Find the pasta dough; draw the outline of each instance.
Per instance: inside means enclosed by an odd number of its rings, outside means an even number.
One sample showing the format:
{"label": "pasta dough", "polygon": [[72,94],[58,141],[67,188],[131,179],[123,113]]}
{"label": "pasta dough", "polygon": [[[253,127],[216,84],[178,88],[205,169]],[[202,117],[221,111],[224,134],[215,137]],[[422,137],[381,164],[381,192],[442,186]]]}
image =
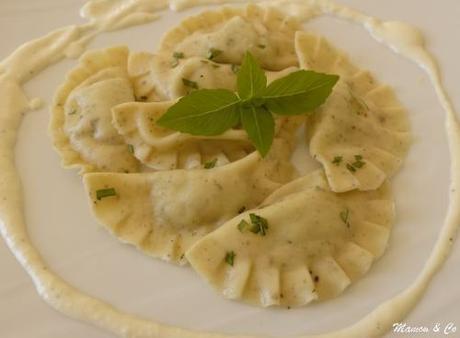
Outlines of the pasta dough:
{"label": "pasta dough", "polygon": [[101,171],[116,172],[135,172],[139,170],[139,163],[130,152],[122,137],[117,132],[111,123],[112,117],[111,108],[121,103],[134,101],[133,90],[126,71],[128,54],[127,48],[120,47],[87,53],[82,58],[79,66],[68,75],[65,82],[58,91],[54,99],[50,129],[55,147],[61,156],[63,167],[78,167],[83,172]]}
{"label": "pasta dough", "polygon": [[[262,160],[256,152],[232,164],[218,168],[188,171],[184,170],[165,171],[152,173],[134,174],[98,173],[84,175],[84,183],[91,202],[91,207],[98,221],[122,241],[134,245],[148,255],[183,264],[185,263],[184,253],[192,244],[227,220],[248,208],[254,208],[273,191],[292,178],[293,170],[288,160],[289,150],[283,141],[279,140],[267,158]],[[100,193],[108,189],[114,192],[111,197],[101,198]]]}
{"label": "pasta dough", "polygon": [[240,159],[246,156],[255,149],[249,141],[246,132],[242,130],[230,130],[221,135],[214,137],[198,137],[163,128],[154,123],[159,119],[174,102],[155,102],[151,103],[128,103],[120,105],[113,109],[113,118],[114,124],[119,133],[123,136],[128,144],[132,145],[135,156],[145,165],[156,170],[181,169],[196,169],[214,161],[213,166],[221,166]]}
{"label": "pasta dough", "polygon": [[[238,67],[234,65],[226,64],[220,64],[210,60],[200,57],[193,57],[187,58],[184,53],[180,58],[175,58],[171,55],[166,56],[152,54],[144,52],[130,54],[128,65],[128,70],[130,75],[133,80],[135,95],[138,101],[163,101],[174,100],[186,95],[193,90],[200,89],[225,89],[235,91]],[[269,83],[288,74],[297,70],[297,67],[290,67],[279,71],[267,71],[266,75]]]}
{"label": "pasta dough", "polygon": [[[170,57],[176,52],[184,53],[187,57],[198,56],[204,58],[212,57],[214,61],[221,63],[241,64],[244,55],[248,50],[260,61],[263,67],[268,70],[282,70],[291,66],[297,66],[297,60],[294,47],[294,33],[302,28],[296,19],[286,16],[279,11],[271,7],[264,8],[252,4],[240,9],[227,7],[217,11],[207,11],[195,16],[186,19],[176,28],[168,32],[160,44],[159,52]],[[212,51],[219,51],[217,54]]]}
{"label": "pasta dough", "polygon": [[307,135],[311,155],[323,165],[332,190],[338,192],[343,192],[355,189],[364,190],[376,189],[399,169],[409,149],[411,139],[407,114],[389,87],[378,84],[367,71],[361,71],[352,66],[343,54],[333,49],[323,38],[303,32],[298,32],[296,36],[296,46],[300,63],[302,67],[322,72],[329,72],[341,74],[341,78],[326,103],[307,119]]}
{"label": "pasta dough", "polygon": [[[380,257],[385,250],[394,216],[394,205],[386,183],[378,190],[370,192],[352,192],[340,194],[332,192],[322,171],[317,171],[283,186],[267,198],[259,208],[248,211],[228,221],[218,229],[200,240],[186,253],[186,257],[197,272],[227,298],[237,299],[263,306],[277,305],[292,306],[300,306],[317,299],[324,299],[337,296],[352,282],[367,272],[375,258]],[[263,218],[268,222],[263,234],[253,231],[250,214]]]}
{"label": "pasta dough", "polygon": [[[244,130],[240,129],[232,129],[220,135],[212,137],[200,137],[182,133],[160,127],[155,123],[167,110],[174,102],[154,102],[150,103],[126,103],[113,108],[113,122],[116,129],[124,138],[127,143],[132,146],[133,153],[142,163],[151,168],[158,170],[183,169],[194,169],[201,168],[210,163],[214,166],[221,166],[238,160],[246,156],[254,150],[253,146]],[[304,119],[300,117],[278,118],[276,124],[276,134],[290,142],[292,150],[293,146],[293,137],[298,127]]]}

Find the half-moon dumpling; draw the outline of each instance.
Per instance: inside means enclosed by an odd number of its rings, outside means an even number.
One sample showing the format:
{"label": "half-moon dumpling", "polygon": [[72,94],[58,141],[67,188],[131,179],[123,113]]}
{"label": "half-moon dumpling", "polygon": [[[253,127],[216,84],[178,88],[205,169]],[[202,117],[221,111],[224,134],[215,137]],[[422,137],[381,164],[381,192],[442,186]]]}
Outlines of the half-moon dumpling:
{"label": "half-moon dumpling", "polygon": [[[211,137],[202,137],[178,132],[158,126],[156,122],[174,102],[153,102],[147,103],[135,102],[122,104],[113,108],[113,123],[119,134],[123,136],[126,143],[130,145],[135,156],[145,165],[156,170],[187,169],[195,169],[204,167],[212,163],[212,166],[221,166],[238,160],[246,156],[254,150],[245,130],[239,129],[232,129],[220,135]],[[292,142],[298,127],[305,118],[297,117],[281,117],[276,120],[276,136],[282,137],[287,141]]]}
{"label": "half-moon dumpling", "polygon": [[210,58],[219,63],[240,64],[246,52],[250,51],[261,63],[263,68],[270,70],[281,70],[293,66],[297,66],[297,60],[294,47],[294,36],[296,31],[302,28],[296,19],[285,15],[273,7],[261,7],[251,4],[243,8],[233,8],[227,7],[217,11],[207,11],[195,16],[186,19],[177,27],[168,32],[161,42],[159,53],[164,55],[171,56],[175,53],[184,53],[186,57],[198,56],[204,58]]}
{"label": "half-moon dumpling", "polygon": [[172,58],[145,53],[135,53],[130,56],[129,63],[129,73],[133,80],[135,95],[138,101],[164,101],[177,99],[188,94],[193,90],[200,89],[223,89],[234,90],[236,87],[236,79],[235,68],[230,65],[218,64],[208,60],[197,57],[176,60],[177,64],[173,64]]}
{"label": "half-moon dumpling", "polygon": [[280,305],[287,306],[300,306],[317,299],[325,299],[337,296],[356,279],[368,271],[374,259],[380,256],[386,248],[394,216],[394,205],[386,184],[374,192],[352,192],[339,194],[332,192],[322,171],[317,171],[292,182],[275,191],[259,208],[247,211],[227,222],[218,229],[204,237],[190,248],[185,256],[195,270],[227,298],[236,299],[262,306]]}
{"label": "half-moon dumpling", "polygon": [[146,254],[185,265],[184,253],[196,241],[239,213],[255,207],[272,192],[291,179],[293,172],[288,156],[289,152],[279,141],[267,158],[262,160],[256,152],[238,161],[223,167],[190,171],[180,170],[133,174],[93,173],[84,175],[84,184],[91,201],[91,207],[98,221],[123,242],[134,245]]}
{"label": "half-moon dumpling", "polygon": [[333,49],[323,38],[303,32],[298,32],[296,36],[296,45],[300,66],[322,72],[339,73],[341,78],[326,103],[307,119],[307,136],[311,155],[323,165],[332,191],[341,192],[357,189],[365,191],[376,189],[399,169],[410,147],[411,137],[407,113],[388,86],[379,85],[367,72],[358,70],[349,62],[344,54]]}
{"label": "half-moon dumpling", "polygon": [[210,163],[214,166],[221,166],[238,160],[250,154],[254,149],[244,130],[231,129],[223,134],[213,137],[200,137],[178,132],[158,126],[156,122],[174,102],[152,102],[150,103],[126,103],[113,108],[113,123],[119,134],[123,136],[126,143],[131,145],[134,154],[145,165],[156,170],[187,169],[194,169],[201,168]]}
{"label": "half-moon dumpling", "polygon": [[134,100],[132,85],[128,78],[127,69],[128,49],[124,47],[120,47],[97,51],[88,52],[81,58],[79,66],[68,74],[65,81],[56,94],[53,105],[50,131],[55,147],[62,158],[63,167],[79,167],[82,172],[102,171],[119,172],[136,172],[139,168],[139,163],[112,124],[112,116],[111,109],[116,105]]}
{"label": "half-moon dumpling", "polygon": [[[182,53],[180,57],[172,55],[156,55],[144,52],[131,53],[128,62],[128,71],[133,83],[135,95],[138,101],[163,101],[174,100],[186,95],[192,91],[198,89],[225,89],[235,91],[238,66],[227,64],[220,64],[204,58],[198,57],[187,57]],[[279,71],[268,71],[266,74],[269,83],[299,69],[295,67],[290,67]]]}

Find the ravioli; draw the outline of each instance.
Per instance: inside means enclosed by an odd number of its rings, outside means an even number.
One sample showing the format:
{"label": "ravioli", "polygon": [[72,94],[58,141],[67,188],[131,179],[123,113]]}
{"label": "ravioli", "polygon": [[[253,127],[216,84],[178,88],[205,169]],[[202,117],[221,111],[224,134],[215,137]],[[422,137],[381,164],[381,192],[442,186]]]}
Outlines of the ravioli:
{"label": "ravioli", "polygon": [[[128,65],[128,71],[133,82],[135,95],[138,101],[163,101],[174,100],[186,95],[192,91],[198,89],[225,89],[235,91],[238,67],[234,65],[217,63],[202,57],[188,57],[184,54],[180,54],[180,58],[172,55],[165,56],[160,54],[152,54],[144,52],[130,54]],[[296,67],[290,67],[279,71],[267,71],[267,78],[269,83],[299,69]]]}
{"label": "ravioli", "polygon": [[[220,135],[211,137],[202,137],[178,132],[158,126],[155,122],[172,106],[174,102],[165,102],[137,103],[133,102],[119,105],[113,109],[113,123],[119,134],[123,136],[126,143],[130,145],[133,153],[140,162],[148,167],[157,170],[188,169],[197,169],[210,165],[218,167],[238,160],[253,152],[254,148],[245,131],[241,129],[232,129]],[[304,119],[300,117],[282,117],[276,120],[276,135],[283,138],[291,143],[291,150],[294,146],[292,142],[296,131]]]}
{"label": "ravioli", "polygon": [[174,104],[169,102],[135,103],[128,103],[117,106],[113,110],[113,123],[119,134],[125,138],[126,143],[130,144],[135,155],[142,163],[151,168],[158,170],[187,169],[195,169],[202,168],[207,165],[220,166],[236,161],[246,156],[255,149],[249,140],[245,131],[232,129],[217,137],[200,137],[178,132],[158,126],[155,122]]}
{"label": "ravioli", "polygon": [[323,165],[332,190],[336,192],[343,192],[355,189],[366,191],[376,189],[400,168],[411,144],[411,136],[407,113],[390,88],[377,83],[367,71],[359,70],[349,62],[344,54],[333,49],[323,38],[303,32],[298,32],[296,36],[296,46],[301,67],[322,72],[330,72],[340,74],[341,78],[326,103],[307,119],[307,136],[311,155]]}
{"label": "ravioli", "polygon": [[297,66],[297,60],[294,45],[294,33],[302,27],[294,17],[286,16],[273,7],[261,7],[251,4],[243,8],[237,8],[225,7],[221,10],[207,11],[195,16],[186,19],[177,27],[167,33],[160,44],[159,53],[172,57],[174,53],[183,53],[188,57],[198,56],[204,58],[211,58],[218,63],[241,64],[245,53],[249,50],[261,63],[263,68],[270,70],[281,70],[293,66]]}
{"label": "ravioli", "polygon": [[[334,297],[341,293],[355,280],[359,278],[369,270],[374,260],[382,255],[386,247],[394,217],[394,203],[386,183],[380,189],[370,192],[351,192],[339,194],[332,192],[321,169],[285,185],[271,195],[256,209],[247,211],[228,221],[217,230],[202,238],[187,251],[186,257],[194,269],[215,288],[227,298],[240,300],[265,307],[273,305],[292,306],[301,306],[313,301]],[[256,223],[259,217],[263,218],[267,223],[262,222]],[[256,222],[251,224],[251,213]]]}
{"label": "ravioli", "polygon": [[64,83],[57,92],[53,103],[50,130],[54,145],[62,159],[62,165],[67,168],[77,167],[83,172],[103,171],[112,172],[135,172],[139,170],[139,163],[129,150],[123,139],[111,124],[112,116],[111,109],[116,105],[134,100],[133,91],[127,72],[128,49],[124,47],[119,47],[86,53],[81,59],[79,66],[68,74]]}
{"label": "ravioli", "polygon": [[[227,166],[212,169],[163,171],[152,173],[126,174],[108,173],[93,173],[84,175],[84,184],[90,200],[92,209],[98,221],[121,241],[134,245],[146,254],[180,264],[185,264],[184,252],[194,243],[202,237],[215,229],[224,222],[247,209],[254,208],[272,192],[291,179],[294,172],[288,160],[289,151],[283,141],[279,140],[267,158],[262,160],[256,152]],[[108,191],[112,192],[109,197],[103,193]]]}

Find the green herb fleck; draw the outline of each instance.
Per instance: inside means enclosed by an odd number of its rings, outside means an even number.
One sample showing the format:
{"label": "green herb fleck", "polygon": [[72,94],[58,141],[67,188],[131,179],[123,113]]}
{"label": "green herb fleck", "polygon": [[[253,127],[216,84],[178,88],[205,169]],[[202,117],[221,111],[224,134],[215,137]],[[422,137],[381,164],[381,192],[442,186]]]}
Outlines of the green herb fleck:
{"label": "green herb fleck", "polygon": [[347,209],[341,212],[340,213],[340,217],[342,221],[346,224],[348,224],[349,214],[349,209]]}
{"label": "green herb fleck", "polygon": [[171,66],[174,68],[178,66],[179,64],[179,60],[185,58],[185,57],[184,53],[180,52],[174,52],[173,55],[173,60]]}
{"label": "green herb fleck", "polygon": [[231,266],[234,266],[234,262],[236,255],[234,252],[235,251],[230,251],[226,253],[225,260],[226,263]]}
{"label": "green herb fleck", "polygon": [[348,163],[347,164],[346,166],[349,171],[353,173],[356,172],[356,168],[352,165]]}
{"label": "green herb fleck", "polygon": [[235,64],[232,64],[231,67],[232,72],[236,74],[239,72],[240,68],[240,66]]}
{"label": "green herb fleck", "polygon": [[208,52],[208,58],[209,60],[213,60],[217,57],[223,53],[223,51],[219,49],[211,48]]}
{"label": "green herb fleck", "polygon": [[174,52],[173,55],[174,58],[177,59],[181,59],[185,58],[185,56],[183,52]]}
{"label": "green herb fleck", "polygon": [[363,157],[360,155],[355,155],[355,159],[356,161],[351,165],[357,169],[358,169],[362,168],[365,164],[364,160],[363,162]]}
{"label": "green herb fleck", "polygon": [[132,154],[134,154],[135,150],[134,152],[134,146],[130,144],[128,144],[127,147],[128,147],[128,151]]}
{"label": "green herb fleck", "polygon": [[268,228],[268,221],[264,218],[255,214],[251,213],[249,216],[251,221],[252,227],[251,225],[250,231],[261,236],[266,236]]}
{"label": "green herb fleck", "polygon": [[76,111],[78,110],[74,109],[69,113],[67,114],[70,115],[74,115],[78,112]]}
{"label": "green herb fleck", "polygon": [[197,90],[199,89],[199,87],[197,83],[198,82],[196,82],[183,78],[182,81],[184,85],[184,86]]}
{"label": "green herb fleck", "polygon": [[215,167],[217,163],[217,158],[210,160],[205,162],[204,164],[204,168],[207,169],[211,169]]}
{"label": "green herb fleck", "polygon": [[250,228],[250,224],[246,221],[245,220],[241,220],[239,224],[238,225],[238,230],[243,233],[244,232]]}
{"label": "green herb fleck", "polygon": [[343,159],[343,157],[341,156],[338,156],[334,157],[334,158],[332,162],[334,164],[337,166],[338,166],[342,163]]}
{"label": "green herb fleck", "polygon": [[97,200],[101,200],[104,198],[110,197],[117,196],[116,190],[113,188],[108,188],[106,189],[101,189],[96,191],[96,196]]}

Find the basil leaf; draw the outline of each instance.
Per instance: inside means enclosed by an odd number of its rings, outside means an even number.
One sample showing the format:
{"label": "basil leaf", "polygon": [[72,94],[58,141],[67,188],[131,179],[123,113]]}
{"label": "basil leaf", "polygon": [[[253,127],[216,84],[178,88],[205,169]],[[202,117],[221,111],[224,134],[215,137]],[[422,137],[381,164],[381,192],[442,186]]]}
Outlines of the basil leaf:
{"label": "basil leaf", "polygon": [[243,100],[251,99],[262,94],[265,90],[267,86],[267,78],[263,70],[257,60],[253,57],[251,53],[247,52],[245,56],[237,77],[237,85],[239,97]]}
{"label": "basil leaf", "polygon": [[156,123],[160,126],[186,133],[203,136],[213,136],[221,134],[239,123],[239,115],[238,106],[239,100],[236,94],[230,91],[222,89],[210,90],[204,89],[195,91],[180,99],[175,105],[171,106],[168,110]]}
{"label": "basil leaf", "polygon": [[311,71],[300,70],[275,81],[270,84],[262,96],[268,109],[272,112],[281,115],[297,115],[311,111],[323,104],[331,93],[334,86],[339,79],[339,76],[319,73]]}
{"label": "basil leaf", "polygon": [[264,106],[257,107],[253,105],[242,105],[240,109],[241,111],[241,119],[243,127],[246,131],[251,141],[262,156],[265,157],[269,150],[273,142],[275,127],[275,122],[272,114]]}

